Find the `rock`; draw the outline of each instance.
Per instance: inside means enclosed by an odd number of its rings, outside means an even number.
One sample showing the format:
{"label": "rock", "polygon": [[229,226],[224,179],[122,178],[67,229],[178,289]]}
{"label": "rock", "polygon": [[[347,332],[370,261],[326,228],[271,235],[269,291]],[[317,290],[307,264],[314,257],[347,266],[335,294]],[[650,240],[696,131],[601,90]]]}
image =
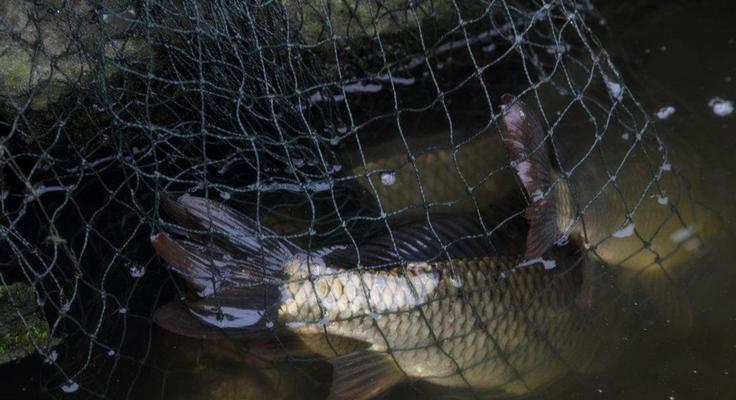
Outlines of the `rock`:
{"label": "rock", "polygon": [[49,326],[43,315],[37,302],[35,293],[32,287],[21,283],[16,283],[6,286],[0,284],[0,365],[23,358],[38,351],[48,349],[57,344],[60,340],[51,336]]}
{"label": "rock", "polygon": [[109,77],[116,69],[117,60],[139,54],[146,49],[145,42],[134,33],[136,16],[131,0],[104,0],[98,4],[85,0],[49,0],[45,1],[5,0],[0,3],[0,96],[11,109],[22,110],[29,109],[34,110],[42,108],[58,99],[71,88],[85,88],[97,77]]}

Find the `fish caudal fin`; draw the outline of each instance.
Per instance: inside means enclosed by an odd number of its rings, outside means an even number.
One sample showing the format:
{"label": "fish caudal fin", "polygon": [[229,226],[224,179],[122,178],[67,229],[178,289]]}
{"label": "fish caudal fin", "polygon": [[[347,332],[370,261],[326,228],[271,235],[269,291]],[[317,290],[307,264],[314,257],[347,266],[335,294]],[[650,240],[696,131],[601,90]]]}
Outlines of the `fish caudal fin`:
{"label": "fish caudal fin", "polygon": [[391,358],[386,354],[366,350],[353,352],[348,354],[330,359],[333,370],[333,379],[328,400],[366,400],[374,398],[384,393],[405,379],[406,375],[402,372]]}
{"label": "fish caudal fin", "polygon": [[518,178],[523,186],[530,202],[524,212],[525,218],[530,226],[527,237],[525,258],[530,259],[539,258],[564,236],[558,227],[559,215],[559,207],[563,204],[570,204],[569,199],[559,198],[567,190],[559,190],[556,185],[566,185],[554,169],[547,150],[545,129],[535,111],[520,99],[515,99],[510,95],[503,95],[502,99],[503,103],[503,117],[506,133],[504,141]]}
{"label": "fish caudal fin", "polygon": [[154,320],[165,329],[187,336],[205,338],[218,337],[216,331],[238,334],[272,328],[280,301],[279,285],[283,282],[283,264],[298,251],[298,247],[286,240],[278,238],[275,233],[258,225],[255,221],[236,211],[217,203],[201,198],[185,195],[176,200],[167,199],[164,204],[167,213],[184,228],[173,230],[186,238],[175,239],[165,233],[157,233],[150,238],[155,250],[186,283],[197,293],[197,297],[165,306],[157,311]]}

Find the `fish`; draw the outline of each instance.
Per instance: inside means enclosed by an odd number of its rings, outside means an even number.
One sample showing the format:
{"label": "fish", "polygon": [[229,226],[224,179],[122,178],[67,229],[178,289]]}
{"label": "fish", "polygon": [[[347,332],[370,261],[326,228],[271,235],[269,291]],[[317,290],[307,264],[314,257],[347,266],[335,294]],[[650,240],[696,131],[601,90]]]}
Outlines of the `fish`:
{"label": "fish", "polygon": [[227,337],[299,337],[318,354],[326,355],[334,370],[329,399],[371,399],[402,383],[421,381],[441,387],[481,393],[520,395],[536,390],[573,371],[583,370],[590,363],[602,337],[594,325],[595,267],[582,261],[574,247],[556,249],[543,260],[528,260],[523,257],[523,229],[510,229],[502,234],[488,235],[474,218],[447,217],[399,226],[357,245],[306,251],[240,212],[213,201],[189,195],[164,201],[164,208],[181,228],[151,236],[152,247],[197,295],[170,303],[155,311],[154,320],[160,327],[180,335],[209,339]]}
{"label": "fish", "polygon": [[[717,215],[695,200],[683,175],[676,172],[665,157],[657,159],[657,155],[664,155],[661,143],[642,138],[633,144],[620,145],[621,138],[617,135],[588,140],[577,132],[547,130],[535,108],[523,99],[505,94],[502,98],[503,106],[504,142],[528,203],[523,212],[529,226],[525,254],[527,258],[541,257],[550,249],[570,240],[587,249],[591,257],[620,272],[620,285],[643,292],[655,305],[662,317],[687,332],[692,324],[692,313],[684,286],[674,278],[697,259],[707,238],[714,236],[719,224]],[[602,155],[595,151],[596,146],[607,151]]]}

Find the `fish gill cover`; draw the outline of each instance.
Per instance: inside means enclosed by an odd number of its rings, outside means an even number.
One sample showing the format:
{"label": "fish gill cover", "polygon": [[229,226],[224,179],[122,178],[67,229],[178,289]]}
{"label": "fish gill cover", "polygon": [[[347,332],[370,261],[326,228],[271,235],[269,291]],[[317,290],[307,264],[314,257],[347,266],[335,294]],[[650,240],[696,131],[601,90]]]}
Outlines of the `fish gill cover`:
{"label": "fish gill cover", "polygon": [[[653,124],[588,26],[600,18],[588,1],[404,1],[76,0],[40,1],[7,0],[0,5],[0,283],[7,288],[18,282],[30,287],[45,324],[31,324],[26,311],[2,310],[27,328],[3,333],[1,353],[19,337],[41,363],[34,389],[56,399],[72,393],[80,398],[223,398],[376,396],[402,384],[418,391],[425,384],[481,397],[489,394],[522,395],[588,369],[607,332],[629,320],[623,300],[632,290],[643,292],[663,322],[687,326],[689,311],[674,276],[704,246],[702,218]],[[320,343],[333,349],[332,355],[316,357]],[[208,337],[193,344],[178,336]]]}

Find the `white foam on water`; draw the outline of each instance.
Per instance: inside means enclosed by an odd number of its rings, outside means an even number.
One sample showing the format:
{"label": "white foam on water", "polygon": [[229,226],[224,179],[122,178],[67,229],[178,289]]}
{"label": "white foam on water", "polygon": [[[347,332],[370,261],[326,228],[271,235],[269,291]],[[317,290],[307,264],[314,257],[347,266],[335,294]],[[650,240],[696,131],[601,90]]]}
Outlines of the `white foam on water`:
{"label": "white foam on water", "polygon": [[62,385],[61,388],[64,393],[72,393],[76,392],[79,388],[79,386],[76,382],[69,380],[66,384]]}
{"label": "white foam on water", "polygon": [[733,113],[734,109],[734,105],[733,101],[723,99],[719,97],[715,97],[709,100],[708,104],[711,108],[714,114],[718,116],[723,117],[727,116]]}
{"label": "white foam on water", "polygon": [[629,224],[618,230],[612,233],[613,238],[623,238],[628,237],[633,235],[635,230],[635,226],[633,223],[629,223]]}
{"label": "white foam on water", "polygon": [[145,267],[143,266],[139,266],[133,265],[129,268],[129,272],[132,278],[139,278],[143,276],[145,273]]}
{"label": "white foam on water", "polygon": [[664,106],[659,109],[655,114],[655,115],[658,119],[663,120],[667,119],[674,114],[676,110],[675,107],[671,106]]}
{"label": "white foam on water", "polygon": [[44,363],[49,364],[53,364],[58,358],[58,353],[56,350],[52,350],[48,355],[44,361]]}
{"label": "white foam on water", "polygon": [[624,92],[623,86],[619,83],[612,80],[604,75],[604,80],[607,88],[612,97],[620,101],[623,99],[623,90]]}
{"label": "white foam on water", "polygon": [[367,83],[360,81],[353,83],[344,86],[343,89],[346,93],[377,93],[383,89],[383,85],[375,83]]}
{"label": "white foam on water", "polygon": [[413,85],[416,81],[416,79],[412,77],[399,77],[391,75],[390,77],[387,73],[376,77],[377,80],[393,82],[395,85],[408,86]]}

